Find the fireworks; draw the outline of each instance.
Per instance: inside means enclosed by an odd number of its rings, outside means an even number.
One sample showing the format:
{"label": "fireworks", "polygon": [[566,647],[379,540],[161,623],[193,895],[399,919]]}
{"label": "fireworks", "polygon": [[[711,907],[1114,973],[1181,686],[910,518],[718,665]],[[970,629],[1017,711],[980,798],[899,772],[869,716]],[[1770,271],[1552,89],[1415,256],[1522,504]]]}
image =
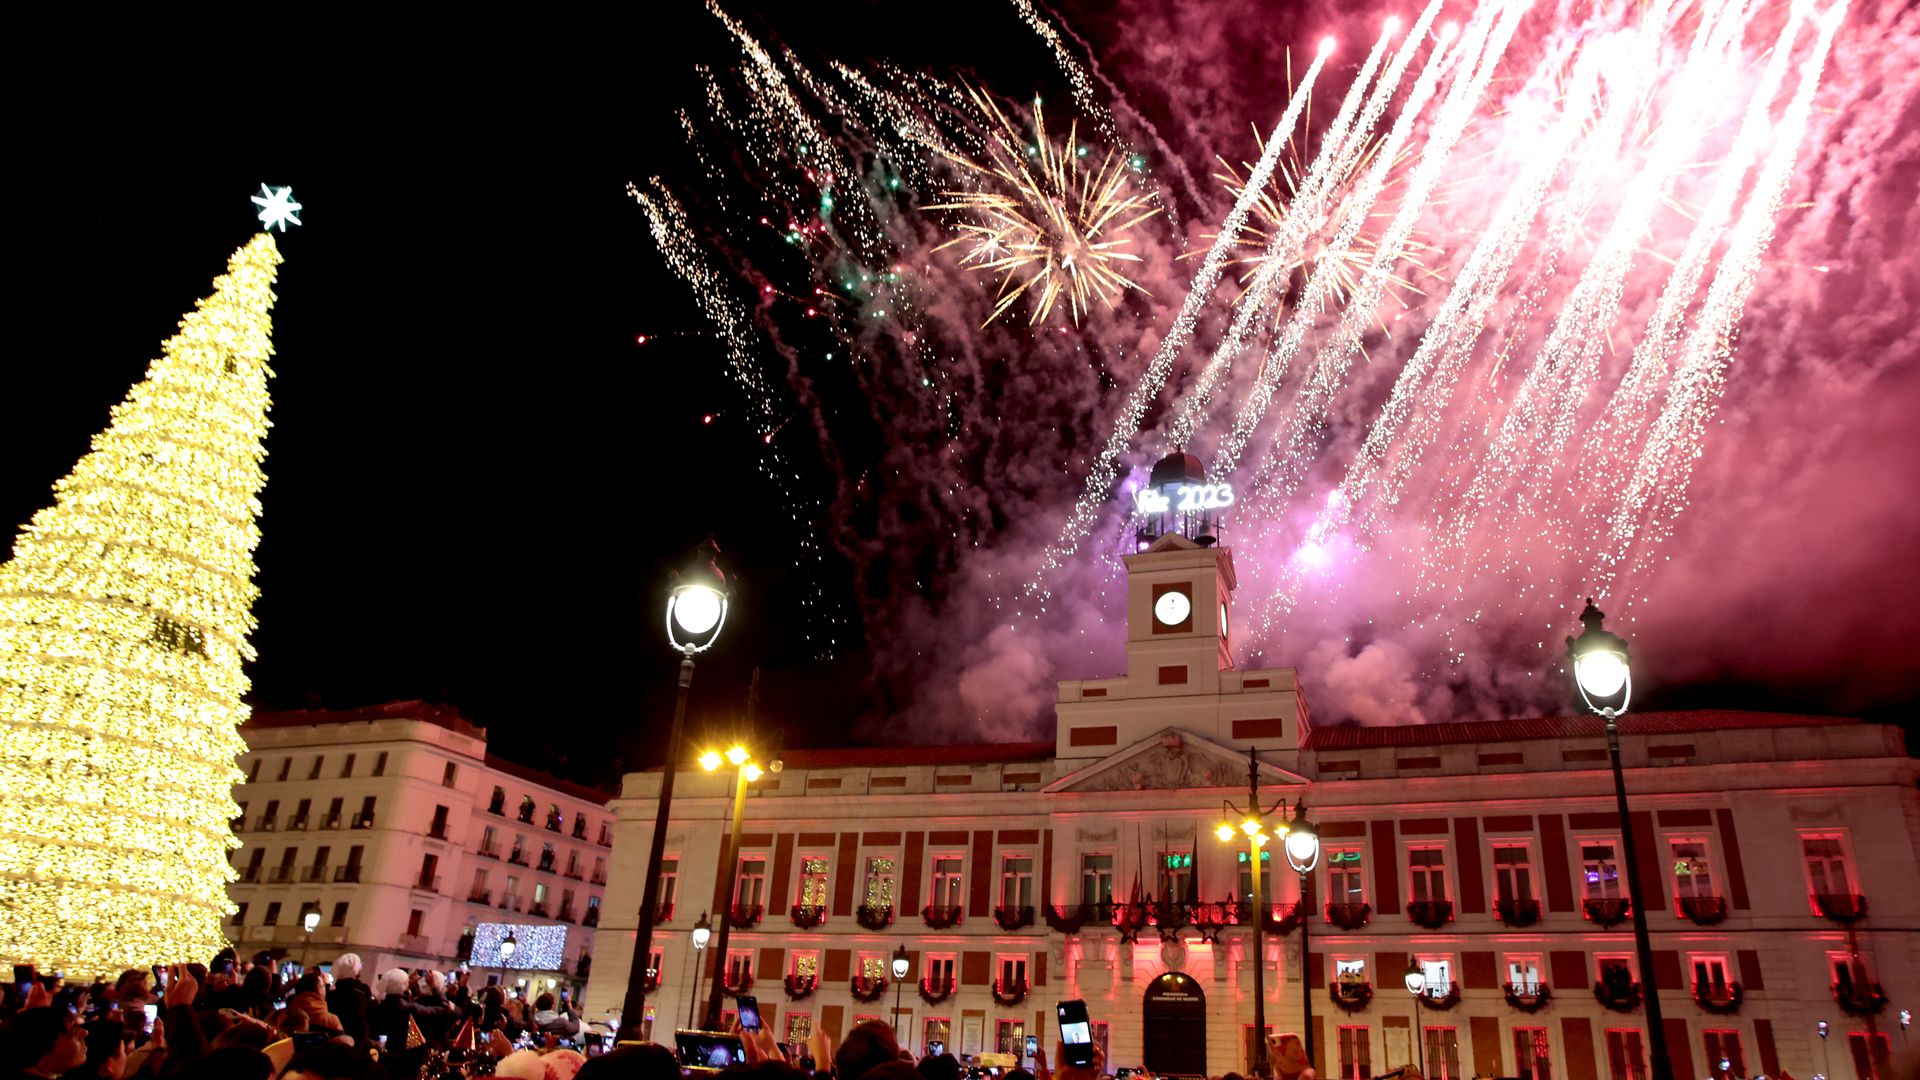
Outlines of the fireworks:
{"label": "fireworks", "polygon": [[978,183],[973,188],[944,192],[945,202],[932,204],[926,209],[964,212],[951,240],[934,250],[960,245],[967,249],[962,263],[999,279],[998,295],[988,322],[1000,317],[1024,295],[1033,292],[1031,323],[1043,322],[1061,299],[1076,325],[1087,315],[1095,298],[1111,308],[1117,294],[1141,287],[1128,276],[1128,265],[1140,262],[1128,231],[1158,213],[1147,194],[1134,188],[1122,158],[1110,149],[1101,154],[1099,166],[1088,168],[1091,149],[1078,141],[1077,124],[1070,126],[1064,144],[1056,145],[1047,133],[1042,103],[1036,98],[1032,110],[1032,139],[1026,143],[996,101],[976,91],[972,99],[991,122],[984,164],[954,153],[949,159]]}

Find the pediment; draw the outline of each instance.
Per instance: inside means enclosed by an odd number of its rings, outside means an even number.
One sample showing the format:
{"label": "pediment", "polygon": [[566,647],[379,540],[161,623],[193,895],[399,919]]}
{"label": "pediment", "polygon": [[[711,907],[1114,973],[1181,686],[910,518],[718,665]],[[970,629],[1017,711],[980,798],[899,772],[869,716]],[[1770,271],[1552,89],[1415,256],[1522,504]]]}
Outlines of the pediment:
{"label": "pediment", "polygon": [[[1047,793],[1145,790],[1246,789],[1248,760],[1244,754],[1184,730],[1168,727],[1145,739],[1063,777],[1044,789]],[[1262,761],[1259,765],[1262,786],[1306,784],[1306,778]]]}

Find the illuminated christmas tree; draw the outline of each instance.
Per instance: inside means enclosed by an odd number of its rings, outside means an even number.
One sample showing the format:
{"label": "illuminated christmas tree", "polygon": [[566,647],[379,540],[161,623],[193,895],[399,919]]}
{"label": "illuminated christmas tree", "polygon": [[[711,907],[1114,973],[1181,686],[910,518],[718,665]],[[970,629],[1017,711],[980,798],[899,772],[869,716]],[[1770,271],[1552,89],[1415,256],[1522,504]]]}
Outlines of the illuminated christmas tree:
{"label": "illuminated christmas tree", "polygon": [[[223,946],[234,804],[247,678],[255,551],[269,395],[272,286],[281,256],[269,231],[244,244],[112,415],[110,425],[55,489],[55,501],[22,530],[0,573],[0,957],[75,976],[117,972],[158,962],[205,961]],[[262,188],[261,219],[268,226],[299,223],[288,190]]]}

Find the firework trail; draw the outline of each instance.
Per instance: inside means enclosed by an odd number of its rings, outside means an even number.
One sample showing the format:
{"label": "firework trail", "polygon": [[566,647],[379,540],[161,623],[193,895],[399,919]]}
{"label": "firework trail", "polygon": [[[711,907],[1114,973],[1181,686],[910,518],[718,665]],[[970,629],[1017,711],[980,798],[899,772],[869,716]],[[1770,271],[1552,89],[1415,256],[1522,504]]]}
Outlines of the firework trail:
{"label": "firework trail", "polygon": [[1039,573],[1025,585],[1024,596],[1043,605],[1049,594],[1045,577],[1074,554],[1094,526],[1118,470],[1120,456],[1130,447],[1148,406],[1164,384],[1174,362],[1192,335],[1198,319],[1217,286],[1235,237],[1276,164],[1285,136],[1296,125],[1331,49],[1323,47],[1303,77],[1301,86],[1288,106],[1266,150],[1250,174],[1248,186],[1231,209],[1211,247],[1201,261],[1163,341],[1131,391],[1083,485],[1083,490],[1058,538],[1043,553]]}
{"label": "firework trail", "polygon": [[1790,183],[1797,152],[1833,39],[1846,15],[1847,0],[1837,0],[1821,17],[1814,49],[1803,65],[1795,94],[1774,130],[1774,141],[1751,197],[1732,233],[1698,320],[1687,341],[1664,409],[1652,428],[1631,483],[1613,517],[1611,550],[1605,552],[1605,570],[1622,563],[1634,536],[1644,528],[1667,531],[1684,505],[1686,488],[1708,426],[1724,388],[1727,369],[1733,360],[1737,325],[1774,232],[1777,213]]}

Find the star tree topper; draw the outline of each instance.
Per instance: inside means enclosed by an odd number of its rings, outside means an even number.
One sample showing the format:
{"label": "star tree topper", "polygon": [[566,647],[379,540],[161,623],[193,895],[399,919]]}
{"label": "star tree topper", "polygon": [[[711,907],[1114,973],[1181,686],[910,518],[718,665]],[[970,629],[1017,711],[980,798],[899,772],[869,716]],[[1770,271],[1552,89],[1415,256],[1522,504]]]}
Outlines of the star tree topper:
{"label": "star tree topper", "polygon": [[283,233],[289,226],[302,224],[297,214],[303,205],[292,200],[290,186],[274,188],[262,183],[261,194],[252,197],[252,201],[261,208],[258,216],[266,231],[270,231],[277,225]]}

